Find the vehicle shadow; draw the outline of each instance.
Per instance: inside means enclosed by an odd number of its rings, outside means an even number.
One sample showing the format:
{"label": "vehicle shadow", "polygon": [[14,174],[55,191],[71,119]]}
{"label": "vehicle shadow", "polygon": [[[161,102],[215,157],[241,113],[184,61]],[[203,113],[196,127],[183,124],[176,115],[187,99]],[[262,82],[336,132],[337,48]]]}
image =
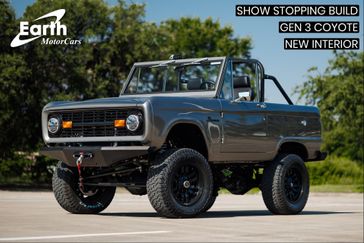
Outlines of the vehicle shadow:
{"label": "vehicle shadow", "polygon": [[[202,218],[218,218],[239,217],[243,217],[262,216],[269,216],[278,217],[282,215],[279,215],[275,215],[270,212],[267,210],[247,210],[241,211],[236,210],[232,211],[213,211],[205,213],[200,216]],[[344,212],[324,211],[304,211],[297,215],[320,215],[337,214],[341,214],[352,213],[350,212]],[[294,215],[283,215],[284,216],[296,216]]]}
{"label": "vehicle shadow", "polygon": [[[281,215],[274,215],[267,210],[247,210],[241,211],[235,210],[233,211],[210,211],[200,215],[196,218],[219,218],[242,217],[265,216],[271,216],[278,217]],[[125,217],[161,217],[155,212],[105,212],[97,214],[102,216]],[[298,215],[318,215],[341,214],[350,214],[354,212],[348,212],[326,211],[303,211]],[[293,215],[282,215],[285,216],[295,216]]]}

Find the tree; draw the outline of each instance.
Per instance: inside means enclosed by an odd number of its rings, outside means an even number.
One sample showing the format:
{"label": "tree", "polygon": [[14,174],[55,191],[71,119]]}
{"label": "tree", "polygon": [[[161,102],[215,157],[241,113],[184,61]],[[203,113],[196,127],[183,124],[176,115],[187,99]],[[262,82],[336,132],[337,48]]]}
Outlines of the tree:
{"label": "tree", "polygon": [[[84,0],[80,1],[68,0],[60,1],[38,0],[33,4],[27,7],[24,14],[20,19],[16,19],[8,1],[1,1],[0,8],[0,110],[0,159],[11,157],[15,151],[36,151],[42,145],[41,124],[40,118],[42,109],[48,102],[58,100],[79,100],[112,96],[117,96],[121,89],[122,84],[121,80],[125,79],[134,62],[159,59],[166,59],[172,54],[181,54],[185,57],[194,57],[224,55],[232,55],[244,57],[248,57],[250,53],[251,43],[250,39],[235,37],[232,27],[222,27],[219,22],[210,18],[203,21],[197,18],[182,18],[178,20],[167,20],[159,25],[144,21],[145,6],[138,4],[126,4],[124,0],[119,0],[117,5],[110,6],[103,0]],[[16,48],[10,48],[10,42],[17,34],[19,30],[19,20],[31,21],[47,13],[61,8],[67,10],[61,22],[67,26],[67,38],[83,40],[81,45],[41,45],[41,38]],[[48,23],[50,19],[38,20],[37,23]]]}
{"label": "tree", "polygon": [[363,161],[364,131],[363,133],[364,121],[364,79],[363,75],[364,65],[364,52],[334,52],[334,58],[330,60],[328,66],[323,74],[318,73],[316,68],[310,68],[308,79],[303,85],[296,87],[296,92],[300,94],[300,98],[305,98],[307,104],[312,105],[317,105],[320,109],[321,113],[321,117],[324,133],[323,132],[324,144],[323,149],[332,154],[340,156],[344,156],[357,161]]}
{"label": "tree", "polygon": [[222,27],[218,21],[214,21],[211,17],[203,21],[198,18],[181,17],[183,18],[176,20],[171,19],[164,22],[163,21],[160,27],[162,33],[165,33],[166,37],[163,45],[169,53],[180,54],[184,57],[195,57],[218,56],[227,56],[244,57],[246,58],[250,57],[251,43],[251,39],[247,37],[245,38],[234,37],[234,30],[229,26]]}
{"label": "tree", "polygon": [[0,4],[0,112],[0,159],[8,157],[12,155],[16,147],[19,145],[17,136],[21,135],[19,131],[23,124],[21,120],[26,108],[23,101],[23,87],[30,75],[27,65],[22,54],[9,46],[12,39],[16,34],[17,26],[14,10],[10,6],[8,2],[2,1]]}
{"label": "tree", "polygon": [[[90,86],[86,68],[87,61],[92,58],[90,44],[81,45],[76,47],[64,46],[49,46],[41,45],[39,40],[17,48],[11,48],[10,43],[19,31],[19,20],[15,20],[15,15],[8,2],[2,2],[0,10],[0,18],[1,34],[5,36],[1,40],[0,65],[0,107],[1,111],[0,120],[1,129],[0,134],[0,159],[12,157],[15,151],[35,151],[40,144],[41,139],[40,116],[43,106],[50,101],[64,99],[79,99],[86,95]],[[22,19],[30,21],[58,8],[68,8],[67,15],[62,20],[68,27],[68,37],[85,40],[90,36],[100,34],[102,30],[107,29],[108,21],[108,6],[101,1],[62,1],[53,2],[40,0],[27,8]],[[97,15],[93,9],[98,9],[102,12]]]}

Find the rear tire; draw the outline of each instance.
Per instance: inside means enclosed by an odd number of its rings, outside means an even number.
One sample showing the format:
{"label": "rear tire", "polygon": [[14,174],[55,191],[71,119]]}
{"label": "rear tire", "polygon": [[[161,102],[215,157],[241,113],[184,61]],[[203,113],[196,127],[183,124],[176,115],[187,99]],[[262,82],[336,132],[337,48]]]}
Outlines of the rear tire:
{"label": "rear tire", "polygon": [[306,204],[309,193],[309,176],[303,160],[298,156],[294,154],[283,154],[279,156],[267,167],[264,170],[261,186],[262,195],[265,204],[270,211],[275,214],[296,214],[302,211]]}
{"label": "rear tire", "polygon": [[52,185],[54,194],[57,201],[62,208],[71,213],[78,214],[95,214],[100,212],[109,206],[114,196],[116,188],[114,187],[102,187],[95,189],[95,194],[91,196],[86,197],[82,195],[78,188],[78,172],[74,168],[67,166],[64,162],[59,162],[57,165],[56,171],[54,172],[52,180]]}
{"label": "rear tire", "polygon": [[160,160],[156,161],[155,165],[151,166],[148,173],[147,188],[148,197],[153,208],[162,216],[171,218],[182,217],[193,217],[203,212],[211,203],[213,192],[213,178],[211,169],[206,159],[201,154],[194,150],[186,148],[181,149],[166,151],[164,156],[160,156]]}

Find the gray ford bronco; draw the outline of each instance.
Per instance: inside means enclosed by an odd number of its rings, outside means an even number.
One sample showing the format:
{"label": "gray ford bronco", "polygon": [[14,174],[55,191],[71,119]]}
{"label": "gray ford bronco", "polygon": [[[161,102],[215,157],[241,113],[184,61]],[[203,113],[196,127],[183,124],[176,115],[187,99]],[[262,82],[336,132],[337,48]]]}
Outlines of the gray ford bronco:
{"label": "gray ford bronco", "polygon": [[[179,59],[174,56],[165,61],[142,62],[134,64],[119,97],[72,102],[53,102],[46,105],[42,113],[42,130],[45,146],[40,153],[60,161],[53,175],[53,191],[60,206],[72,213],[99,213],[111,203],[117,186],[125,187],[133,195],[148,195],[151,204],[160,215],[166,217],[193,217],[210,209],[218,195],[219,188],[225,188],[233,194],[242,195],[255,187],[260,188],[266,206],[273,214],[296,214],[302,211],[307,201],[309,192],[309,176],[305,166],[305,162],[325,159],[326,153],[320,152],[321,128],[319,110],[315,107],[294,105],[275,77],[266,74],[260,61],[225,57],[212,57],[196,59]],[[267,82],[273,82],[288,104],[266,103],[265,88]]]}

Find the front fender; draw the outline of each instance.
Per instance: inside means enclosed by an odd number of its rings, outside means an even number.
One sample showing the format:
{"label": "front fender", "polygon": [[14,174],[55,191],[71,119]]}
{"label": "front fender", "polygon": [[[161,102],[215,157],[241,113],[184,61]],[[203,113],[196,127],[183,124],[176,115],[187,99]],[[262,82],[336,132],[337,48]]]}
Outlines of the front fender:
{"label": "front fender", "polygon": [[181,98],[167,99],[166,98],[160,99],[155,99],[151,100],[153,112],[153,131],[152,146],[158,149],[163,145],[169,133],[174,126],[178,124],[192,124],[198,127],[202,133],[209,151],[212,144],[218,144],[221,138],[222,132],[221,132],[220,109],[220,103],[215,99],[191,98]]}

